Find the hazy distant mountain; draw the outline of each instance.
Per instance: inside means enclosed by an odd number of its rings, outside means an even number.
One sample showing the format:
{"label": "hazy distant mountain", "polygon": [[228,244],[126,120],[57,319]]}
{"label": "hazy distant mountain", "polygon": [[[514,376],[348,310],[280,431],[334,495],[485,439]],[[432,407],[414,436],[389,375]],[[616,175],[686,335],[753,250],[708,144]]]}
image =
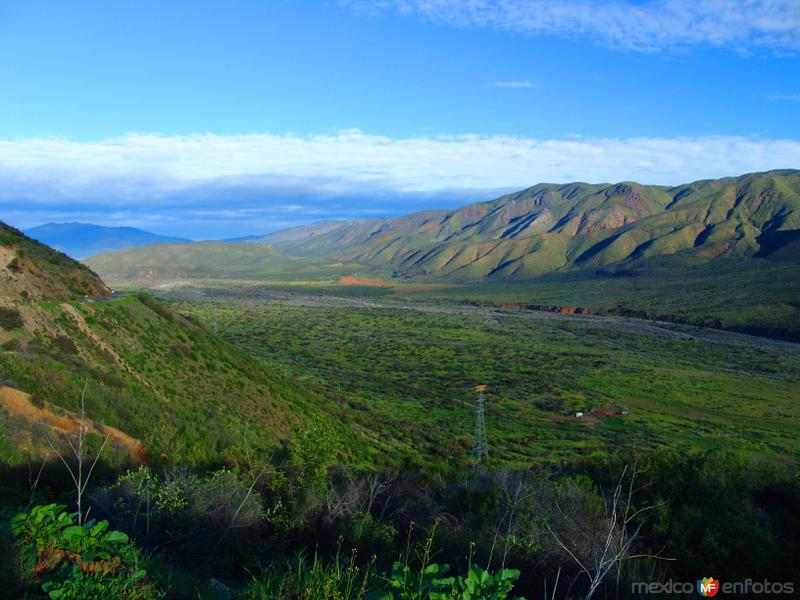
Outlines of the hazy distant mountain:
{"label": "hazy distant mountain", "polygon": [[107,227],[90,224],[73,222],[75,223],[51,223],[25,230],[26,235],[47,245],[63,252],[76,259],[82,259],[100,253],[132,247],[153,244],[176,243],[187,243],[191,241],[184,238],[165,236],[130,227]]}
{"label": "hazy distant mountain", "polygon": [[[613,184],[542,184],[489,201],[472,204],[454,211],[432,210],[390,219],[324,221],[251,239],[249,244],[231,244],[227,254],[234,258],[235,276],[258,278],[265,264],[280,264],[284,273],[292,267],[284,261],[302,258],[301,265],[357,265],[361,272],[416,278],[523,280],[562,269],[598,269],[635,267],[656,258],[674,265],[705,263],[729,257],[761,257],[779,260],[800,260],[800,170],[782,170],[714,180],[705,180],[674,187],[642,185],[628,182]],[[205,265],[218,274],[226,271],[221,257],[225,243],[209,247],[197,245],[178,247],[166,257],[163,250],[146,248],[104,255],[88,262],[106,277],[129,276],[164,262],[179,267],[182,260],[203,274]],[[269,251],[254,261],[255,252],[242,250],[241,246],[269,245]]]}

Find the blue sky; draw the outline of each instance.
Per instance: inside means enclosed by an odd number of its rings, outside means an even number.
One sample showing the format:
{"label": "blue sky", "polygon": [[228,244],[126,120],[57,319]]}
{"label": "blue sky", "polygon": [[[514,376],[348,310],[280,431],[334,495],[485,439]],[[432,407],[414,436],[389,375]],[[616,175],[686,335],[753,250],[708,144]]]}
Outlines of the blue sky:
{"label": "blue sky", "polygon": [[0,217],[22,228],[48,221],[80,220],[112,225],[126,224],[193,238],[224,237],[258,233],[323,218],[388,216],[429,207],[451,207],[543,181],[611,181],[627,179],[666,184],[772,168],[800,167],[800,3],[795,0],[722,1],[527,0],[219,1],[0,1]]}

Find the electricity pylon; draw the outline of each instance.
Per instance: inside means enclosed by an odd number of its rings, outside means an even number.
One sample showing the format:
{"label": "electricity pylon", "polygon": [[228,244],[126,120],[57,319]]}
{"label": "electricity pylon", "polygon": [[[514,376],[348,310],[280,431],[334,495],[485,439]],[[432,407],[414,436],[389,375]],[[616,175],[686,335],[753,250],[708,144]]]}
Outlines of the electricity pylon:
{"label": "electricity pylon", "polygon": [[484,457],[488,456],[488,446],[486,434],[485,415],[485,401],[483,393],[488,387],[485,385],[477,385],[474,390],[479,394],[476,401],[476,412],[475,441],[472,449],[472,453],[479,462]]}

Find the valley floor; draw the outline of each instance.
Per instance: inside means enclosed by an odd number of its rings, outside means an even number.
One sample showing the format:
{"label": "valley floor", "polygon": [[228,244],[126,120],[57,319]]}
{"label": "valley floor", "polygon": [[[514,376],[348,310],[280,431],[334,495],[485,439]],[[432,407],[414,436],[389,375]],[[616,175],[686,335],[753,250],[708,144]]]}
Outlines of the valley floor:
{"label": "valley floor", "polygon": [[780,460],[800,459],[799,420],[795,408],[800,400],[800,345],[713,329],[611,316],[568,315],[543,312],[504,310],[429,300],[412,301],[385,293],[380,287],[337,295],[335,289],[320,291],[299,286],[193,284],[167,286],[158,291],[177,311],[218,330],[220,335],[334,399],[339,418],[351,430],[350,459],[363,464],[435,461],[460,463],[471,449],[474,423],[473,386],[489,385],[487,417],[491,461],[497,465],[524,466],[540,462],[559,463],[627,448],[672,445],[701,449],[726,448]]}

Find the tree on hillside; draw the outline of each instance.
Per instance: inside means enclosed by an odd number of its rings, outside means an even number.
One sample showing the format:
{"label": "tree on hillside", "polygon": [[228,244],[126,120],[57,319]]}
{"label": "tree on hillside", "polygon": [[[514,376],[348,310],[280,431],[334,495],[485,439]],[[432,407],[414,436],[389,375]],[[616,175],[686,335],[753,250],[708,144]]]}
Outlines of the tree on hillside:
{"label": "tree on hillside", "polygon": [[300,431],[295,440],[295,454],[298,460],[301,471],[301,485],[311,491],[320,492],[325,488],[328,468],[335,459],[342,446],[341,436],[329,419],[317,415],[312,418],[309,424]]}

